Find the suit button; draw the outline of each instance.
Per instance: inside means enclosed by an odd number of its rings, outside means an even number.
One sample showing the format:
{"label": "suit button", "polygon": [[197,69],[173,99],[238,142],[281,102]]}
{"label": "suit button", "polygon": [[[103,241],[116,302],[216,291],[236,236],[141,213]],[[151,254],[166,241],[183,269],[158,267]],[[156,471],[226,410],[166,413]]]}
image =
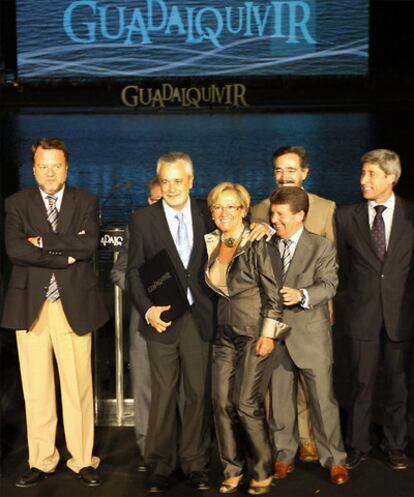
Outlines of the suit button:
{"label": "suit button", "polygon": [[381,278],[384,278],[386,276],[383,274],[381,274]]}

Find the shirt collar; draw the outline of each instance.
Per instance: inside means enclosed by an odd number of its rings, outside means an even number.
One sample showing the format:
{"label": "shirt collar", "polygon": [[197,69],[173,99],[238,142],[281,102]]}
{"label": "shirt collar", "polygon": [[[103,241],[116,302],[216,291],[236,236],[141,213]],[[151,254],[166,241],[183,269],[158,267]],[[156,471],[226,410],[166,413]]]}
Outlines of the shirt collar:
{"label": "shirt collar", "polygon": [[56,204],[60,205],[61,201],[62,201],[63,195],[65,188],[65,183],[63,186],[59,191],[52,195],[43,191],[39,186],[39,190],[41,194],[44,201],[48,202],[47,196],[52,196],[56,198]]}
{"label": "shirt collar", "polygon": [[165,215],[166,215],[167,219],[171,220],[174,219],[178,212],[182,212],[183,213],[186,220],[191,219],[191,204],[190,197],[189,197],[184,207],[179,211],[178,211],[172,207],[163,199],[162,198],[162,203]]}
{"label": "shirt collar", "polygon": [[396,194],[392,193],[388,200],[382,204],[380,204],[376,202],[374,200],[370,200],[369,199],[368,204],[371,209],[373,209],[378,205],[383,205],[389,209],[393,209],[395,205],[395,195]]}
{"label": "shirt collar", "polygon": [[[288,238],[296,245],[297,244],[303,231],[304,227],[302,226],[301,228]],[[279,240],[281,241],[284,240],[280,238]]]}

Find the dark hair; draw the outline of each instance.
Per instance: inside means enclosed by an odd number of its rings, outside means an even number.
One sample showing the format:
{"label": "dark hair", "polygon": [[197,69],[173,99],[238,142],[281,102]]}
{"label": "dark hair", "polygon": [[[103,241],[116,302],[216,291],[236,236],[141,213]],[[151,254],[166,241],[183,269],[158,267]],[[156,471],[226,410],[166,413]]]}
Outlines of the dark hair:
{"label": "dark hair", "polygon": [[283,155],[290,153],[294,153],[299,157],[300,161],[300,165],[301,169],[310,169],[309,159],[305,148],[301,146],[291,145],[287,145],[277,149],[273,154],[272,159],[272,165],[275,169],[275,160],[279,157]]}
{"label": "dark hair", "polygon": [[286,186],[278,189],[273,192],[270,197],[270,201],[271,205],[275,205],[288,204],[290,208],[291,212],[295,214],[301,211],[305,211],[305,217],[308,212],[309,208],[309,203],[308,194],[302,189],[298,187],[292,186]]}
{"label": "dark hair", "polygon": [[52,149],[61,150],[64,154],[65,159],[68,164],[69,160],[69,152],[64,142],[57,138],[39,138],[32,146],[32,160],[34,163],[34,157],[36,152],[39,147],[48,150]]}
{"label": "dark hair", "polygon": [[160,184],[158,176],[154,176],[148,181],[147,186],[148,193],[151,194],[151,190],[156,186],[160,186]]}

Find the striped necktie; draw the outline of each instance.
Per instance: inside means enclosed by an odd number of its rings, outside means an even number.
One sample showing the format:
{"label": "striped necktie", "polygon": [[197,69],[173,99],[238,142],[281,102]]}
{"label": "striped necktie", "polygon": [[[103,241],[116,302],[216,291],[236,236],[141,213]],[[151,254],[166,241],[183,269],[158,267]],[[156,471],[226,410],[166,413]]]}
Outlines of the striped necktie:
{"label": "striped necktie", "polygon": [[285,279],[288,270],[292,259],[290,248],[293,242],[292,240],[288,239],[282,239],[283,247],[283,251],[281,255],[282,263],[282,271],[283,279]]}
{"label": "striped necktie", "polygon": [[[56,232],[58,223],[58,211],[56,205],[57,197],[49,195],[45,198],[47,198],[49,205],[47,212],[47,219],[53,231]],[[48,288],[46,294],[46,298],[52,302],[57,301],[60,297],[59,290],[57,284],[56,278],[54,273],[53,273],[50,280]]]}

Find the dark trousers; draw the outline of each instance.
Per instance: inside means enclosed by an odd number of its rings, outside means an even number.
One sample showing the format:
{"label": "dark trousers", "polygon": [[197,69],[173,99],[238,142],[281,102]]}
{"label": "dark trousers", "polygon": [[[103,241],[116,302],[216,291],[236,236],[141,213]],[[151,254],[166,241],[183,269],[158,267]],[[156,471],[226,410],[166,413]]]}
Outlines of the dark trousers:
{"label": "dark trousers", "polygon": [[[181,318],[179,335],[177,341],[171,344],[149,341],[147,343],[151,374],[151,406],[145,452],[145,459],[153,474],[168,476],[176,469],[178,450],[180,466],[186,475],[194,471],[204,471],[209,461],[209,451],[211,439],[211,428],[209,420],[211,415],[210,400],[210,358],[211,344],[202,340],[189,312]],[[180,374],[182,376],[185,398],[181,424],[178,414]]]}
{"label": "dark trousers", "polygon": [[[225,478],[241,475],[245,466],[245,456],[242,438],[245,439],[252,461],[252,477],[256,480],[262,480],[272,475],[272,453],[268,427],[264,405],[264,397],[270,378],[273,366],[273,355],[265,357],[257,356],[255,351],[257,338],[238,334],[235,328],[228,326],[220,326],[218,332],[218,336],[213,347],[212,381],[213,403],[213,410],[218,448]],[[243,435],[239,432],[243,428]]]}
{"label": "dark trousers", "polygon": [[351,339],[351,368],[353,376],[352,404],[350,412],[347,433],[347,445],[351,448],[367,453],[371,450],[370,429],[374,389],[381,356],[383,360],[383,368],[385,384],[385,403],[383,423],[383,440],[380,447],[384,450],[404,450],[406,445],[407,423],[408,378],[410,366],[410,353],[412,342],[408,341],[395,342],[390,340],[383,329],[378,339],[370,341]]}

